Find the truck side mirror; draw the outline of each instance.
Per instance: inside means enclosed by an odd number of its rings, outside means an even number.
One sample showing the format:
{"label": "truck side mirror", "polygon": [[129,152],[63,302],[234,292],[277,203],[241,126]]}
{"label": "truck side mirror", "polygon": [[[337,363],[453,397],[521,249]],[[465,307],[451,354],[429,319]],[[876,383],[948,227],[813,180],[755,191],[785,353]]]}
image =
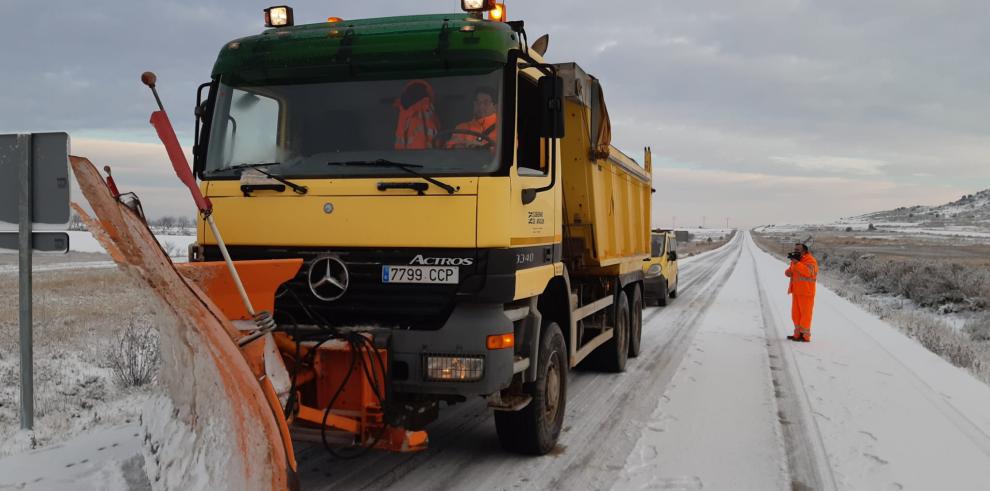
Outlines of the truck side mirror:
{"label": "truck side mirror", "polygon": [[668,253],[668,257],[669,261],[676,261],[677,259],[677,252],[675,251],[671,251]]}
{"label": "truck side mirror", "polygon": [[563,90],[563,79],[556,76],[546,76],[539,80],[538,87],[542,109],[540,127],[541,137],[550,138],[564,138],[564,133]]}

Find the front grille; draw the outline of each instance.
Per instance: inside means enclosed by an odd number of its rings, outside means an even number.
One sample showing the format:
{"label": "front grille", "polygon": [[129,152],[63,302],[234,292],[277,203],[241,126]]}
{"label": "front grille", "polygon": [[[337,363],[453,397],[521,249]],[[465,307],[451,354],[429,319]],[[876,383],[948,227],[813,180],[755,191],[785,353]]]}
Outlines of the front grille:
{"label": "front grille", "polygon": [[[281,322],[312,323],[306,308],[317,317],[317,322],[325,322],[331,325],[369,325],[421,329],[438,329],[451,313],[458,293],[471,289],[474,284],[481,284],[481,276],[475,273],[484,270],[485,265],[477,250],[369,249],[329,249],[325,250],[249,247],[229,247],[231,255],[235,260],[303,258],[304,264],[296,277],[285,285],[291,292],[283,291],[276,300],[276,318]],[[469,266],[459,266],[460,285],[438,284],[383,284],[381,277],[383,265],[407,265],[419,254],[428,257],[472,258],[475,263]],[[334,255],[344,262],[351,277],[347,292],[336,301],[327,302],[316,298],[309,289],[307,277],[310,263],[326,255]],[[206,250],[206,260],[220,260],[219,252],[213,247]],[[307,308],[299,306],[301,301]]]}

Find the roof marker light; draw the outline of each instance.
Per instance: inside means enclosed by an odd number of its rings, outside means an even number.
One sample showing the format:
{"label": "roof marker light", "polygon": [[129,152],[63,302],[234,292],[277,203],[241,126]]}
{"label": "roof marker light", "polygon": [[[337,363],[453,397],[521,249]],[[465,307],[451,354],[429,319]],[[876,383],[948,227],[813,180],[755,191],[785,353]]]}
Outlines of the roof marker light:
{"label": "roof marker light", "polygon": [[274,6],[264,10],[265,20],[265,27],[286,27],[294,25],[293,12],[291,7],[285,6]]}

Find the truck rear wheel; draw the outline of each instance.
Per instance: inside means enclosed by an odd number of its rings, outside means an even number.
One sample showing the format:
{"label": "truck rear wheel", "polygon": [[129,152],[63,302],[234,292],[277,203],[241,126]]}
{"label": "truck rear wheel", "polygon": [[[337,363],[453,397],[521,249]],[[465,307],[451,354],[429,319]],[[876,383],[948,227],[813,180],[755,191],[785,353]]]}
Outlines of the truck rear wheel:
{"label": "truck rear wheel", "polygon": [[634,285],[632,291],[632,300],[630,301],[629,348],[628,356],[635,358],[640,354],[641,346],[642,324],[642,315],[643,305],[640,287]]}
{"label": "truck rear wheel", "polygon": [[596,369],[611,372],[624,372],[629,350],[630,317],[628,297],[624,291],[620,291],[613,306],[613,312],[614,326],[613,337],[593,352],[589,357],[589,365]]}
{"label": "truck rear wheel", "polygon": [[542,327],[536,382],[524,384],[524,391],[534,398],[524,409],[514,412],[496,411],[494,417],[497,433],[503,449],[513,452],[536,455],[546,454],[555,447],[561,430],[566,407],[567,381],[568,373],[567,350],[560,327],[552,322]]}

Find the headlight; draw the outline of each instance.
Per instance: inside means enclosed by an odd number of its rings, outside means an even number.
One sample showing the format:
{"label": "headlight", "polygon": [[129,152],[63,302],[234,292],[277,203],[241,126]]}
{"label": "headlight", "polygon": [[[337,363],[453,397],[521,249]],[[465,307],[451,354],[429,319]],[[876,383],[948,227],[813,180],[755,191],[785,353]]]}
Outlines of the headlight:
{"label": "headlight", "polygon": [[477,12],[491,10],[495,4],[495,0],[461,0],[462,5],[462,9],[468,12]]}
{"label": "headlight", "polygon": [[482,357],[426,356],[426,379],[434,381],[476,381],[481,379],[483,374],[484,362]]}
{"label": "headlight", "polygon": [[647,278],[648,277],[652,277],[659,276],[661,273],[661,266],[658,264],[652,264],[648,269],[646,273]]}
{"label": "headlight", "polygon": [[285,27],[294,25],[292,8],[287,6],[275,6],[264,10],[266,27]]}

